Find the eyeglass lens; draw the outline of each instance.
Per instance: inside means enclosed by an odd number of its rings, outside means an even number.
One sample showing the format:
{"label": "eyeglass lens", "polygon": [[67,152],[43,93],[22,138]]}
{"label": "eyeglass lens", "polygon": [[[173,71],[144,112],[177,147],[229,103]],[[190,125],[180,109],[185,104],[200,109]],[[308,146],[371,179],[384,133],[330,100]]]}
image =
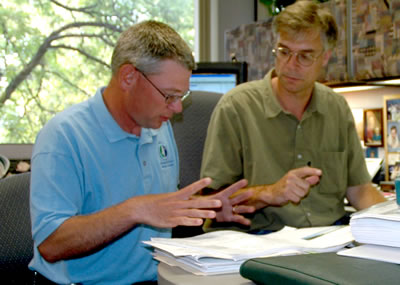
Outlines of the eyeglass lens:
{"label": "eyeglass lens", "polygon": [[296,57],[297,62],[304,66],[309,66],[313,64],[320,55],[316,56],[309,52],[301,51],[296,52],[289,49],[288,48],[278,47],[279,48],[273,50],[273,52],[279,59],[288,61],[291,57],[293,55],[297,56]]}

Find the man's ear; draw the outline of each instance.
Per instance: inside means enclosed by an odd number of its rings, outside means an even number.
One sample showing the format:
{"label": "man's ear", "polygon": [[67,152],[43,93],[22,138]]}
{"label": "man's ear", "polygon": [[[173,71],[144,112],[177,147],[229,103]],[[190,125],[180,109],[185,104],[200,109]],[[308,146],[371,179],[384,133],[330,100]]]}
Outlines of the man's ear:
{"label": "man's ear", "polygon": [[327,65],[332,54],[332,52],[333,51],[329,50],[325,52],[324,51],[323,58],[323,66],[326,66]]}
{"label": "man's ear", "polygon": [[118,81],[120,85],[121,88],[126,91],[127,90],[131,88],[134,83],[136,79],[136,77],[137,71],[133,65],[129,64],[125,64],[121,66],[118,71]]}

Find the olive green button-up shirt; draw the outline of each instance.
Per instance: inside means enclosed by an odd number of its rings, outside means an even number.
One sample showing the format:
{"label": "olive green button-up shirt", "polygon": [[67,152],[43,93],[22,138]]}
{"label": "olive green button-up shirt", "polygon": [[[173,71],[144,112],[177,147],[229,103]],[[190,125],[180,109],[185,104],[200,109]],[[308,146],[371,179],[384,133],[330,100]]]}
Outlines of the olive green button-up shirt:
{"label": "olive green button-up shirt", "polygon": [[[276,230],[286,225],[300,227],[330,225],[345,214],[344,205],[344,198],[348,187],[368,183],[371,179],[367,170],[360,142],[357,135],[351,110],[344,98],[322,84],[316,83],[310,102],[300,122],[293,114],[283,110],[272,90],[271,82],[272,70],[261,80],[241,84],[223,96],[216,107],[212,115],[205,144],[201,172],[201,177],[211,177],[213,181],[210,188],[217,189],[235,182],[242,178],[246,178],[250,186],[274,184],[290,170],[305,166],[309,163],[314,167],[322,170],[322,175],[319,183],[311,188],[308,195],[297,204],[291,203],[279,207],[273,206],[266,207],[248,216],[252,221],[251,227],[243,230],[257,230],[261,229]],[[212,223],[208,221],[206,228],[219,227],[240,229],[236,225]]]}

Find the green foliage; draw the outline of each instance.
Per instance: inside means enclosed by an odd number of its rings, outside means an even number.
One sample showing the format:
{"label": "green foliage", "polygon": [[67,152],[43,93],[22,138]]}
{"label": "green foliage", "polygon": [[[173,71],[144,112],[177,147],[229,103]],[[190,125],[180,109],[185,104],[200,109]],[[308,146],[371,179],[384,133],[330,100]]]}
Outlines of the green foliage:
{"label": "green foliage", "polygon": [[109,65],[113,47],[121,31],[136,22],[150,18],[168,23],[177,30],[193,49],[194,41],[194,6],[192,0],[42,0],[2,0],[0,4],[0,143],[33,143],[37,133],[50,118],[60,111],[71,105],[82,101],[93,95],[98,87],[107,84],[111,73]]}
{"label": "green foliage", "polygon": [[[292,4],[296,2],[296,0],[259,0],[261,4],[265,5],[268,10],[269,14],[273,16],[278,14],[287,6]],[[330,0],[328,0],[314,0],[317,2],[326,2]]]}

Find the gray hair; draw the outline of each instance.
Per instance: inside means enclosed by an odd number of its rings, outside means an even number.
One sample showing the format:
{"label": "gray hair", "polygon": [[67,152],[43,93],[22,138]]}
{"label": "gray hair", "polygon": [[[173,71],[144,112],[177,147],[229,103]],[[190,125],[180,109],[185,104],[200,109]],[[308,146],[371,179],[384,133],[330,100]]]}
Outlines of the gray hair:
{"label": "gray hair", "polygon": [[115,75],[118,70],[123,64],[130,63],[144,73],[157,73],[159,69],[159,63],[164,60],[171,59],[180,63],[189,70],[195,69],[195,64],[192,52],[187,44],[175,30],[165,23],[149,20],[133,25],[121,34],[114,49],[111,62],[112,74]]}
{"label": "gray hair", "polygon": [[287,31],[293,33],[297,33],[307,31],[314,29],[321,29],[323,43],[325,50],[334,48],[336,46],[338,35],[338,30],[335,19],[328,10],[324,9],[322,5],[310,0],[300,0],[291,5],[288,6],[274,18],[273,27],[275,34],[277,35],[282,31]]}

